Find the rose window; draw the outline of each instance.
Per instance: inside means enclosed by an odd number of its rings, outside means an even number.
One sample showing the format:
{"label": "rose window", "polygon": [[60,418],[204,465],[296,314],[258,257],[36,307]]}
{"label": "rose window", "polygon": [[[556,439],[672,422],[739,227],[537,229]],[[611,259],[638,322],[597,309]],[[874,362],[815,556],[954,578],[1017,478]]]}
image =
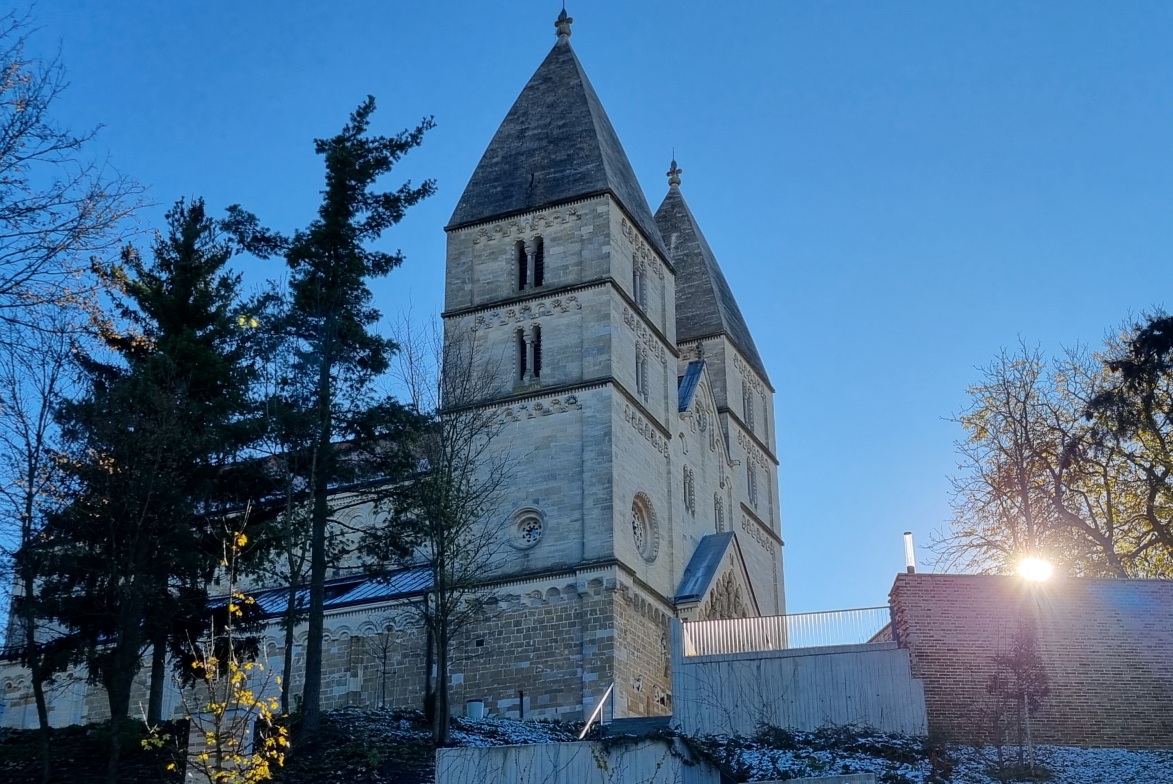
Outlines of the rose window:
{"label": "rose window", "polygon": [[532,546],[540,540],[543,528],[541,520],[535,517],[529,517],[522,520],[518,527],[518,538],[520,543],[526,546]]}
{"label": "rose window", "polygon": [[632,512],[632,526],[634,539],[637,548],[641,553],[645,550],[648,536],[647,529],[647,523],[641,511],[637,507],[633,507]]}
{"label": "rose window", "polygon": [[512,546],[520,550],[530,549],[539,543],[544,533],[544,515],[537,509],[533,507],[527,507],[519,510],[514,514],[510,539]]}
{"label": "rose window", "polygon": [[632,504],[631,523],[633,541],[637,550],[644,559],[650,562],[654,560],[657,554],[659,541],[655,515],[648,497],[642,493],[638,493]]}

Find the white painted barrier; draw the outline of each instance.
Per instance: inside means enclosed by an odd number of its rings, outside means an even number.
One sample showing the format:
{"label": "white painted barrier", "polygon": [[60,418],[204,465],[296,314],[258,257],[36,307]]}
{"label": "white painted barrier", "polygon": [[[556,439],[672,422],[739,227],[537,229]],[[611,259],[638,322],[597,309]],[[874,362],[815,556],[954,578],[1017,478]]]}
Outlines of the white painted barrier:
{"label": "white painted barrier", "polygon": [[693,758],[682,744],[656,740],[642,740],[629,745],[614,745],[609,748],[597,742],[555,743],[535,745],[480,747],[442,748],[436,751],[436,784],[720,784],[719,770],[706,762]]}
{"label": "white painted barrier", "polygon": [[923,682],[912,677],[908,651],[891,642],[781,650],[765,650],[714,655],[684,655],[682,623],[673,619],[673,724],[686,736],[718,734],[750,736],[762,725],[809,731],[832,725],[860,725],[886,732],[923,736],[927,731]]}

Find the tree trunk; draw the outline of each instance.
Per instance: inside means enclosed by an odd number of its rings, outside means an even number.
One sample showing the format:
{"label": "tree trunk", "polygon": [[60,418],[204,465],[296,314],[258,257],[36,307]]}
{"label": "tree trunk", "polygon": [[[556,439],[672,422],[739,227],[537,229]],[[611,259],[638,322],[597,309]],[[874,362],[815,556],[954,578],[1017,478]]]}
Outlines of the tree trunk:
{"label": "tree trunk", "polygon": [[45,669],[37,644],[36,636],[37,620],[32,598],[35,587],[35,580],[31,574],[25,574],[23,580],[23,623],[25,634],[25,644],[27,651],[27,660],[37,711],[40,734],[40,749],[42,760],[42,782],[48,782],[51,777],[51,729],[48,718],[46,697],[44,693]]}
{"label": "tree trunk", "polygon": [[450,738],[449,684],[448,665],[448,642],[446,630],[442,627],[436,637],[437,671],[436,700],[433,739],[436,746],[447,746]]}
{"label": "tree trunk", "polygon": [[326,531],[328,519],[328,486],[332,461],[331,379],[330,375],[332,348],[330,339],[333,327],[332,320],[328,319],[321,348],[318,388],[318,440],[312,475],[313,504],[311,522],[311,560],[305,679],[303,698],[302,738],[309,739],[317,734],[320,724],[320,699],[322,668],[322,650],[324,627],[324,584],[326,576]]}
{"label": "tree trunk", "polygon": [[137,596],[134,590],[126,600],[117,641],[101,667],[103,684],[106,688],[110,712],[110,755],[107,774],[108,784],[117,784],[122,733],[129,717],[130,699],[134,679],[141,662],[142,650],[140,626],[143,616],[144,597]]}
{"label": "tree trunk", "polygon": [[110,754],[107,772],[107,784],[117,784],[121,745],[121,738],[129,713],[130,695],[134,673],[132,669],[128,678],[121,670],[104,679],[110,708]]}
{"label": "tree trunk", "polygon": [[282,712],[286,715],[290,715],[289,698],[292,679],[293,661],[293,652],[295,631],[297,584],[291,572],[285,620],[285,643],[281,687],[281,698]]}
{"label": "tree trunk", "polygon": [[162,720],[162,707],[166,681],[167,634],[165,630],[155,632],[152,642],[152,658],[150,687],[147,716],[147,723],[152,727],[157,726]]}

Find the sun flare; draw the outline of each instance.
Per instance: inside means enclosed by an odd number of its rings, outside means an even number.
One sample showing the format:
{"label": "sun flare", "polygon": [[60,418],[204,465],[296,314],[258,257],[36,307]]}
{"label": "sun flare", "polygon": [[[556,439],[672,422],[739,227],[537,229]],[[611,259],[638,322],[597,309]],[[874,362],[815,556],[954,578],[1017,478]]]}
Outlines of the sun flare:
{"label": "sun flare", "polygon": [[1053,572],[1053,565],[1049,562],[1043,559],[1035,557],[1029,557],[1022,560],[1017,567],[1017,573],[1026,580],[1037,581],[1044,581],[1050,578]]}

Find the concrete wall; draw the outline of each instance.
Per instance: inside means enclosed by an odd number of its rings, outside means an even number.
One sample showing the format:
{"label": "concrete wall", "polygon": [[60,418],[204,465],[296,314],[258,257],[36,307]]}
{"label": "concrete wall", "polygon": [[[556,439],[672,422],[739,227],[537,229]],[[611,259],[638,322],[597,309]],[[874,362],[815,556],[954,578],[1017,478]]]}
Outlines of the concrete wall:
{"label": "concrete wall", "polygon": [[673,624],[673,674],[675,723],[685,735],[729,734],[752,735],[761,724],[810,731],[829,725],[867,725],[881,731],[920,735],[927,732],[923,685],[912,676],[908,651],[899,649],[894,642],[694,657],[682,656],[679,621]]}
{"label": "concrete wall", "polygon": [[644,741],[633,745],[607,748],[597,743],[557,743],[536,745],[470,748],[442,748],[437,750],[436,784],[720,784],[719,770],[708,764],[691,758],[683,747],[660,741]]}
{"label": "concrete wall", "polygon": [[1050,695],[1031,720],[1035,740],[1047,743],[1108,747],[1173,748],[1173,580],[1054,579],[1045,583],[1028,583],[1015,576],[904,574],[897,577],[890,596],[898,643],[910,653],[913,676],[923,680],[930,732],[964,743],[987,731],[992,703],[987,687],[995,670],[994,656],[1009,649],[1015,632],[1024,621],[1036,624],[1039,654],[1050,681]]}

